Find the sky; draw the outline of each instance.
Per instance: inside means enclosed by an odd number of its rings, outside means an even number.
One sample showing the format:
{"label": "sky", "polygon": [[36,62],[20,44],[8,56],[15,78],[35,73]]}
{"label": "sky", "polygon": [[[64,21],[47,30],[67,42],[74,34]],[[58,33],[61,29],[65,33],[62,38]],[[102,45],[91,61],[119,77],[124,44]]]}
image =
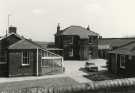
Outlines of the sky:
{"label": "sky", "polygon": [[54,41],[54,35],[56,32],[57,24],[60,23],[61,30],[71,25],[76,25],[81,26],[86,28],[89,24],[91,30],[96,32],[100,34],[101,36],[106,37],[120,37],[135,36],[135,0],[0,0],[0,35],[6,34],[5,33],[8,22],[8,14],[10,14],[10,25],[18,27],[17,28],[17,30],[18,34],[19,34],[37,41]]}

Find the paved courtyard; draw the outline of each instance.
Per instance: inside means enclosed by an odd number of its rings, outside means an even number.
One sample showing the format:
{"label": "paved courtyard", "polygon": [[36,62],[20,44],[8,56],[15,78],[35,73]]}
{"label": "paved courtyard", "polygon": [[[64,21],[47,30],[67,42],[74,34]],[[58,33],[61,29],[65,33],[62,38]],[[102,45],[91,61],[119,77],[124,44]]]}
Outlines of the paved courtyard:
{"label": "paved courtyard", "polygon": [[[66,71],[64,73],[55,75],[48,75],[36,77],[37,76],[25,77],[20,77],[6,78],[0,78],[0,83],[7,82],[21,81],[28,80],[34,80],[43,79],[54,78],[65,77],[69,77],[80,83],[91,82],[92,82],[92,81],[84,77],[83,76],[83,75],[87,75],[88,74],[80,70],[80,68],[84,68],[85,62],[87,61],[64,61],[64,65],[66,69]],[[105,60],[101,59],[98,59],[94,60],[90,60],[90,61],[95,63],[99,68],[99,70],[102,70],[101,66],[104,66],[106,62]]]}
{"label": "paved courtyard", "polygon": [[[84,72],[79,69],[84,68],[85,64],[86,61],[66,61],[64,62],[66,70],[65,75],[70,77],[79,82],[79,83],[90,82],[92,81],[88,79],[83,76],[88,74]],[[101,67],[103,66],[106,66],[106,60],[100,59],[96,59],[92,60],[88,60],[91,62],[95,63],[96,67],[97,65],[100,71],[102,70],[104,70],[106,69]]]}

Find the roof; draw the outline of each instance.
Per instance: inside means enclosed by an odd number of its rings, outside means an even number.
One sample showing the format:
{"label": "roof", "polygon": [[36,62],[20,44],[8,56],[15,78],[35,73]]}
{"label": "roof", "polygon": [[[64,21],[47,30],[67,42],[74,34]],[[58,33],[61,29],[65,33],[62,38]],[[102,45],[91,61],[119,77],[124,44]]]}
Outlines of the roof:
{"label": "roof", "polygon": [[48,48],[46,49],[50,51],[51,50],[57,51],[56,50],[62,51],[64,49],[56,48]]}
{"label": "roof", "polygon": [[8,34],[0,37],[0,40],[4,39],[12,35],[14,35],[19,38],[22,39],[24,39],[24,37],[19,35],[15,33],[8,33]]}
{"label": "roof", "polygon": [[34,42],[27,39],[23,39],[19,41],[11,45],[10,45],[8,49],[34,49],[41,48],[41,46],[35,43]]}
{"label": "roof", "polygon": [[108,52],[110,53],[117,54],[130,55],[134,56],[135,55],[135,51],[131,51],[123,50],[116,50]]}
{"label": "roof", "polygon": [[36,41],[34,42],[38,44],[43,48],[48,48],[46,49],[51,48],[55,48],[55,43],[53,42],[46,42],[40,41]]}
{"label": "roof", "polygon": [[81,36],[79,37],[84,39],[86,38],[89,38],[89,36],[98,36],[99,34],[94,32],[90,30],[87,30],[87,29],[80,26],[72,26],[68,27],[60,32],[60,34],[65,35],[74,35]]}
{"label": "roof", "polygon": [[120,54],[131,55],[135,55],[135,41],[129,44],[119,48],[113,51],[108,52],[110,53],[115,53]]}
{"label": "roof", "polygon": [[120,47],[124,45],[128,44],[134,41],[135,41],[135,38],[101,38],[103,39],[98,39],[98,45],[110,45],[112,47]]}

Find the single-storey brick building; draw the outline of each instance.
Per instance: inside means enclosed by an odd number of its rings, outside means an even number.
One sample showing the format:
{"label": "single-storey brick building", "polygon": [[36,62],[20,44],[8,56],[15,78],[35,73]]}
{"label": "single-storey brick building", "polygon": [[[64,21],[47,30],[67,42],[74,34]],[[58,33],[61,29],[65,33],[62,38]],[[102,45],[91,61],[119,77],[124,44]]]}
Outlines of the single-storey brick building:
{"label": "single-storey brick building", "polygon": [[108,55],[108,51],[110,51],[114,50],[123,46],[125,46],[135,41],[135,38],[99,38],[98,41],[98,57],[100,58],[107,59]]}
{"label": "single-storey brick building", "polygon": [[42,47],[38,44],[34,42],[33,41],[20,36],[16,33],[16,27],[9,27],[9,29],[8,34],[0,38],[0,76],[7,76],[11,77],[16,76],[37,76],[49,74],[53,74],[64,71],[63,70],[63,57],[54,53],[51,52]]}
{"label": "single-storey brick building", "polygon": [[131,42],[131,43],[117,49],[109,52],[108,63],[108,69],[109,71],[118,75],[131,76],[133,76],[134,75],[135,77],[135,42]]}

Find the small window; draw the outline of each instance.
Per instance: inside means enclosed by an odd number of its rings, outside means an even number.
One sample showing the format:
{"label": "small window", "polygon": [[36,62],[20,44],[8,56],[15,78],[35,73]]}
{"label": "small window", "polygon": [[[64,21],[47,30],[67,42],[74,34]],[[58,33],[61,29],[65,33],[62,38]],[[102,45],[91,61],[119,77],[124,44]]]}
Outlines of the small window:
{"label": "small window", "polygon": [[69,51],[69,57],[73,57],[73,48],[70,48]]}
{"label": "small window", "polygon": [[7,62],[7,52],[1,52],[0,55],[0,64],[6,64]]}
{"label": "small window", "polygon": [[93,37],[89,37],[89,43],[93,43]]}
{"label": "small window", "polygon": [[96,43],[97,37],[95,36],[90,36],[89,39],[89,43]]}
{"label": "small window", "polygon": [[125,69],[125,57],[126,56],[122,55],[120,57],[120,68],[121,68]]}
{"label": "small window", "polygon": [[34,54],[28,51],[26,51],[22,53],[22,64],[23,66],[28,65],[30,65],[31,60],[32,62],[32,55]]}

